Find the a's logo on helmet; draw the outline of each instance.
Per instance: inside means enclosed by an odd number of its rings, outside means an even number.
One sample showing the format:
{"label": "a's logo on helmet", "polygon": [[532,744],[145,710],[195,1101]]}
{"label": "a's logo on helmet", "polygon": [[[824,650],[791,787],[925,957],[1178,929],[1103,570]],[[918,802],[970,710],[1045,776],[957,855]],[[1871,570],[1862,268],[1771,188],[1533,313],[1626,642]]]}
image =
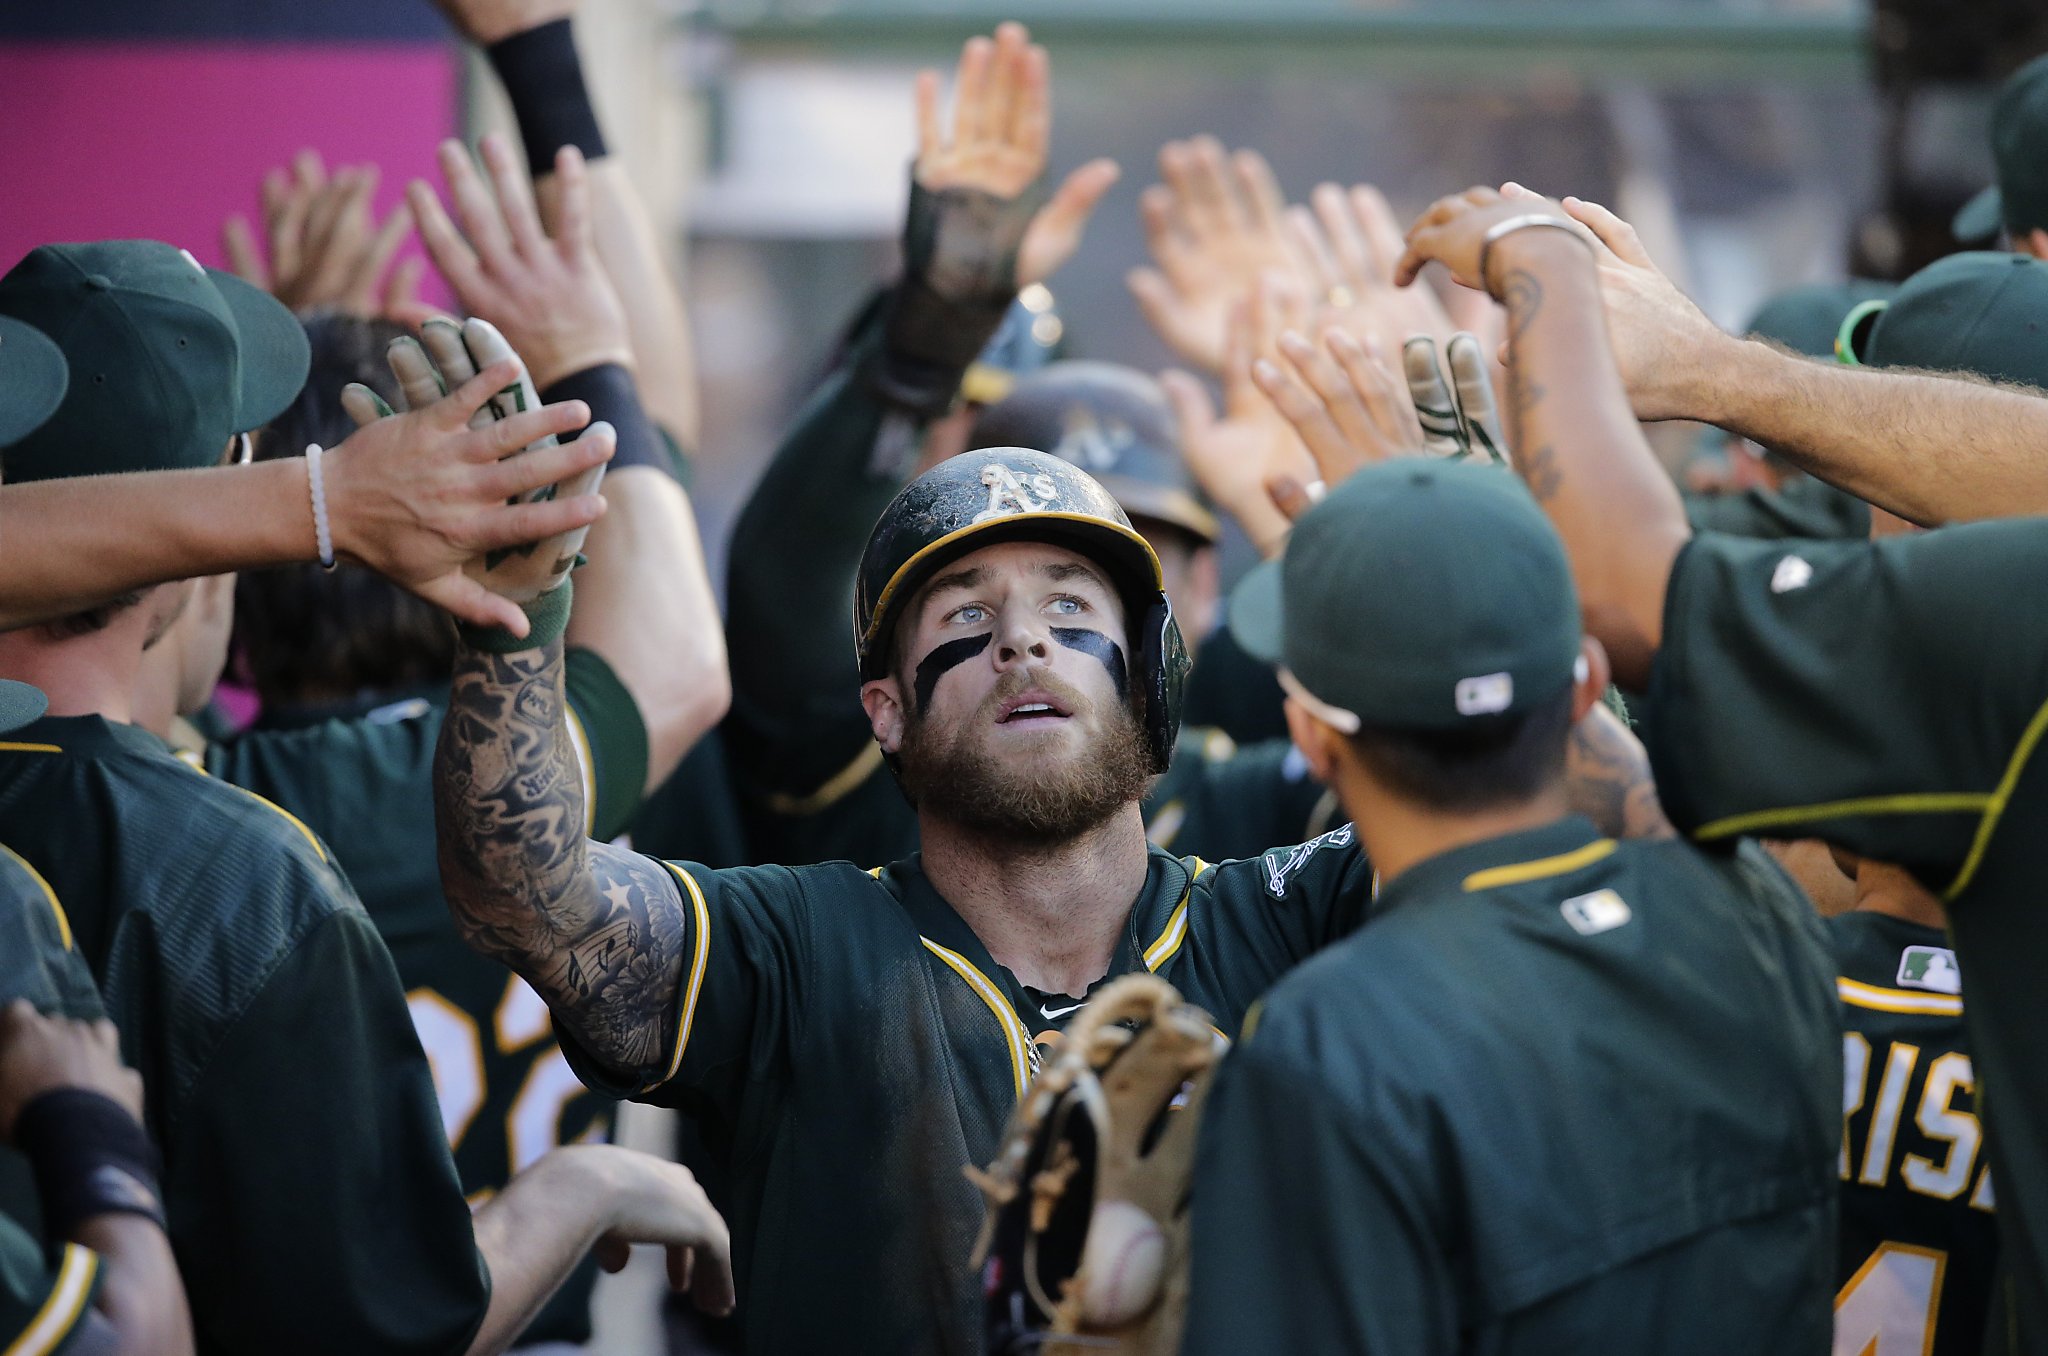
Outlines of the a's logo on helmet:
{"label": "a's logo on helmet", "polygon": [[982,471],[981,482],[990,489],[988,507],[971,520],[977,523],[1012,514],[1043,512],[1059,495],[1059,488],[1050,476],[1043,473],[1023,475],[1000,463],[989,463]]}
{"label": "a's logo on helmet", "polygon": [[1113,470],[1124,454],[1137,444],[1137,436],[1126,421],[1117,418],[1101,419],[1088,409],[1074,409],[1066,418],[1060,443],[1050,451],[1068,462],[1097,473]]}

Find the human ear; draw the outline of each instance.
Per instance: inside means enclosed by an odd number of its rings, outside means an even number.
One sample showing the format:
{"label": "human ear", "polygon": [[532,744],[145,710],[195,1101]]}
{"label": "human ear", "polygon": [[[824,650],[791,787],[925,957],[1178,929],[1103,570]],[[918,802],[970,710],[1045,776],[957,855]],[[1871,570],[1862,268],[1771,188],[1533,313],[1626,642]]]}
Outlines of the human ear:
{"label": "human ear", "polygon": [[1335,741],[1343,737],[1316,717],[1292,697],[1284,697],[1283,704],[1287,726],[1294,746],[1300,751],[1316,779],[1325,785],[1333,785],[1336,771]]}
{"label": "human ear", "polygon": [[901,688],[894,676],[871,681],[863,685],[860,696],[864,709],[870,721],[873,736],[885,753],[894,754],[900,750],[905,722]]}

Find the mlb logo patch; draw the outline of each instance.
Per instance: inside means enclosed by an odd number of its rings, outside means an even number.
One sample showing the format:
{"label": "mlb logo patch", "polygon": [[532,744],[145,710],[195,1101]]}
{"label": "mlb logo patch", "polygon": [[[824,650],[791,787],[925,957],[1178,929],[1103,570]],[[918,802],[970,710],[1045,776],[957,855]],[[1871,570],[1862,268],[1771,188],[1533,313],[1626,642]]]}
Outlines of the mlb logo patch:
{"label": "mlb logo patch", "polygon": [[1947,948],[1915,945],[1903,950],[1897,976],[1898,985],[1948,994],[1960,994],[1960,975],[1953,951]]}
{"label": "mlb logo patch", "polygon": [[1560,906],[1560,912],[1570,926],[1581,935],[1591,936],[1618,928],[1632,919],[1631,907],[1610,887],[1565,900]]}

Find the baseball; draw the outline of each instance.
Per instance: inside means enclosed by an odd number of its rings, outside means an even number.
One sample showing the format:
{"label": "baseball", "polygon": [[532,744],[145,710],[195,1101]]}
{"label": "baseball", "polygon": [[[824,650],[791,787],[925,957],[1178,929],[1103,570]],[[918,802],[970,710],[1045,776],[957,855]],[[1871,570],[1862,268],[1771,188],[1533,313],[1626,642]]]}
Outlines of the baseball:
{"label": "baseball", "polygon": [[1151,1307],[1158,1295],[1167,1251],[1165,1234],[1149,1214],[1128,1201],[1111,1200],[1098,1203],[1093,1213],[1082,1264],[1075,1282],[1081,1287],[1081,1317],[1090,1327],[1117,1328],[1133,1321]]}

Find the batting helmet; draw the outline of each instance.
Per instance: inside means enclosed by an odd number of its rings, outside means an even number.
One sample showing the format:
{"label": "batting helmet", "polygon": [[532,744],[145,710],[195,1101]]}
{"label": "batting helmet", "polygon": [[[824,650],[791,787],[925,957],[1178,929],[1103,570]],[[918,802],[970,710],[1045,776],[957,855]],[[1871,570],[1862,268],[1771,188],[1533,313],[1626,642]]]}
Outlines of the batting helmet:
{"label": "batting helmet", "polygon": [[1221,534],[1217,518],[1200,498],[1180,453],[1174,420],[1163,390],[1152,376],[1136,369],[1099,361],[1060,360],[1018,378],[1008,395],[982,411],[971,430],[967,447],[1025,446],[1042,448],[1093,475],[1130,515],[1162,521],[1210,544]]}
{"label": "batting helmet", "polygon": [[1190,660],[1164,591],[1159,559],[1111,495],[1087,474],[1058,457],[1025,448],[1003,447],[962,454],[946,460],[907,485],[883,512],[864,549],[856,582],[854,627],[857,656],[863,681],[887,676],[894,627],[921,585],[946,564],[981,548],[1010,540],[1043,542],[1071,549],[1103,566],[1125,601],[1131,643],[1134,702],[1145,729],[1153,771],[1164,772],[1172,753]]}

